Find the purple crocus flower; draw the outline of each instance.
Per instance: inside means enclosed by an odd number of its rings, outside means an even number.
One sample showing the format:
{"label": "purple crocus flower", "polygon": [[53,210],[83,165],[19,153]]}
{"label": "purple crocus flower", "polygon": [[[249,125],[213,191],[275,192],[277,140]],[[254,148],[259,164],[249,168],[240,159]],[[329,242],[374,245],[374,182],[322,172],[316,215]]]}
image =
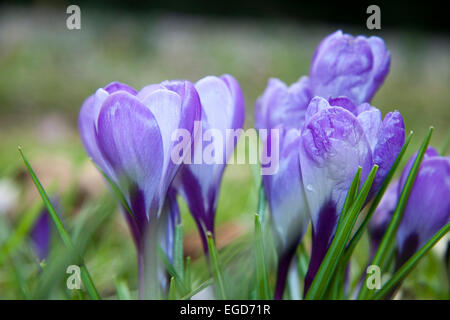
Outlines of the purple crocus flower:
{"label": "purple crocus flower", "polygon": [[367,38],[363,36],[354,37],[347,34],[343,34],[340,30],[324,38],[316,50],[312,60],[309,79],[313,94],[321,96],[327,99],[331,97],[346,96],[356,105],[370,101],[375,93],[383,82],[389,70],[390,64],[390,53],[386,49],[384,42],[380,37],[373,37]]}
{"label": "purple crocus flower", "polygon": [[51,222],[48,210],[44,208],[39,215],[31,231],[31,235],[32,247],[39,261],[42,261],[46,259],[48,255],[50,250],[51,232]]}
{"label": "purple crocus flower", "polygon": [[[439,156],[438,152],[434,148],[429,147],[426,152],[420,166],[419,171],[415,180],[397,232],[397,267],[399,267],[405,262],[438,231],[446,224],[450,222],[450,157]],[[397,192],[400,194],[416,156],[415,154],[409,161],[403,170]]]}
{"label": "purple crocus flower", "polygon": [[[287,275],[292,259],[309,223],[309,214],[304,194],[300,168],[299,153],[300,131],[295,129],[289,129],[279,128],[279,139],[280,143],[278,172],[272,175],[262,175],[263,182],[266,195],[273,222],[272,224],[277,241],[279,256],[278,263],[277,280],[274,297],[276,299],[281,299],[283,295]],[[270,147],[270,143],[266,145]]]}
{"label": "purple crocus flower", "polygon": [[316,50],[312,60],[309,76],[304,76],[290,86],[275,78],[270,79],[264,93],[257,101],[255,111],[255,128],[272,128],[280,124],[285,127],[301,128],[303,124],[304,114],[313,96],[320,96],[326,99],[336,99],[344,96],[352,105],[357,106],[365,102],[370,102],[377,90],[381,85],[389,72],[390,60],[390,52],[386,48],[383,40],[378,37],[351,36],[339,30],[325,38],[320,44]]}
{"label": "purple crocus flower", "polygon": [[183,129],[192,134],[194,129],[194,122],[200,119],[201,111],[200,101],[197,92],[192,83],[185,81],[168,81],[147,86],[138,92],[126,85],[116,82],[99,89],[83,103],[79,118],[79,127],[84,146],[93,160],[121,191],[127,202],[132,214],[125,214],[137,247],[141,281],[145,273],[143,269],[149,262],[143,257],[149,249],[154,254],[157,249],[146,246],[156,246],[156,241],[148,241],[147,236],[155,240],[160,219],[168,188],[179,168],[179,164],[171,161],[171,153],[175,143],[172,139],[172,133],[178,129]]}
{"label": "purple crocus flower", "polygon": [[376,164],[380,167],[372,191],[376,191],[393,163],[404,142],[404,127],[402,118],[399,112],[395,111],[387,114],[383,121],[379,110],[367,104],[363,104],[355,108],[348,99],[342,98],[328,101],[319,97],[314,97],[311,102],[306,112],[305,123],[301,133],[300,152],[300,162],[304,188],[312,222],[313,244],[310,263],[305,280],[305,292],[307,291],[333,239],[336,227],[347,193],[358,167],[362,167],[361,181],[364,182],[372,166]]}
{"label": "purple crocus flower", "polygon": [[[206,253],[208,252],[207,248],[206,231],[211,232],[214,236],[214,222],[221,180],[228,159],[236,143],[237,137],[225,134],[228,129],[241,129],[244,121],[244,98],[238,82],[231,75],[224,75],[220,77],[208,76],[198,81],[195,86],[200,98],[202,109],[201,127],[197,134],[194,149],[194,158],[191,164],[184,164],[177,177],[174,186],[185,199],[198,227]],[[208,163],[204,161],[197,163],[196,159],[201,159],[205,152],[215,155],[216,162]],[[211,137],[213,141],[207,142],[203,141],[203,134],[207,135],[208,131],[218,133]],[[226,137],[229,141],[222,141],[221,137]]]}

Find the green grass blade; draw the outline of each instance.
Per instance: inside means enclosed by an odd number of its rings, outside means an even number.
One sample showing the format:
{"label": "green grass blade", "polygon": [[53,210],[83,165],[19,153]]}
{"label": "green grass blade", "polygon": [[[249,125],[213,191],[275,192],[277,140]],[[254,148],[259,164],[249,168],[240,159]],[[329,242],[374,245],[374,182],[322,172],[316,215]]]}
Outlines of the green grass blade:
{"label": "green grass blade", "polygon": [[[402,218],[404,209],[406,205],[415,179],[418,173],[420,165],[426,151],[433,132],[433,127],[431,127],[421,146],[414,162],[411,168],[399,198],[398,203],[388,227],[382,239],[371,264],[378,266],[382,271],[384,268],[390,251],[389,248],[394,242],[395,233]],[[358,299],[366,299],[368,296],[368,290],[367,286],[362,286]],[[369,275],[367,273],[364,283],[365,283]]]}
{"label": "green grass blade", "polygon": [[257,285],[258,289],[257,291],[259,299],[264,300],[270,299],[270,292],[267,272],[265,259],[264,252],[264,241],[261,228],[261,219],[257,213],[255,216],[255,249],[256,271]]}
{"label": "green grass blade", "polygon": [[354,177],[347,193],[343,208],[340,216],[339,219],[337,229],[341,224],[345,217],[349,210],[348,210],[351,206],[353,203],[358,192],[359,185],[361,177],[362,167],[359,166],[357,172]]}
{"label": "green grass blade", "polygon": [[175,279],[176,284],[180,290],[184,293],[189,291],[181,279],[181,277],[171,263],[165,252],[163,251],[161,247],[158,247],[158,254],[161,260],[161,261],[169,274],[169,275]]}
{"label": "green grass blade", "polygon": [[434,236],[413,255],[406,263],[402,265],[399,269],[388,282],[384,284],[382,288],[372,297],[376,300],[382,299],[392,290],[410,273],[420,260],[438,241],[450,231],[450,223],[447,223],[444,227],[439,230]]}
{"label": "green grass blade", "polygon": [[364,232],[368,225],[370,220],[379,204],[388,186],[392,179],[397,168],[400,163],[411,140],[413,133],[411,131],[406,140],[392,166],[383,182],[368,211],[366,216],[361,224],[351,239],[346,249],[344,254],[343,265],[347,264],[357,244],[361,238]]}
{"label": "green grass blade", "polygon": [[170,279],[169,289],[168,298],[170,300],[176,300],[176,292],[175,283],[175,279],[176,278],[172,277]]}
{"label": "green grass blade", "polygon": [[12,257],[10,257],[10,263],[11,263],[14,274],[14,276],[20,292],[22,296],[25,300],[29,300],[30,298],[29,290],[24,279],[22,270],[21,269],[21,263],[19,263]]}
{"label": "green grass blade", "polygon": [[214,283],[213,279],[209,279],[200,284],[197,288],[190,292],[186,295],[181,298],[181,300],[187,300],[191,298],[193,296],[201,291]]}
{"label": "green grass blade", "polygon": [[223,274],[220,263],[217,250],[211,233],[207,231],[207,237],[208,247],[210,255],[210,260],[212,271],[214,282],[216,289],[217,298],[221,300],[225,300],[226,298],[225,284],[224,283]]}
{"label": "green grass blade", "polygon": [[125,281],[122,280],[114,279],[115,289],[116,287],[117,296],[118,300],[131,300],[131,296],[130,291]]}
{"label": "green grass blade", "polygon": [[79,256],[74,247],[70,237],[58,215],[53,207],[47,194],[45,190],[41,184],[35,173],[20,147],[19,146],[19,151],[22,158],[43,201],[56,227],[58,233],[66,246],[69,250],[73,251],[76,256],[78,261],[81,265],[81,277],[86,288],[91,298],[96,300],[101,298],[100,297],[97,290],[93,282],[89,272],[81,256]]}
{"label": "green grass blade", "polygon": [[306,296],[307,300],[316,299],[321,299],[325,293],[346,245],[357,218],[366,199],[369,192],[378,169],[378,165],[375,165],[370,172],[355,201],[346,215],[340,227],[336,229],[336,233],[324,259],[323,260]]}
{"label": "green grass blade", "polygon": [[301,279],[304,279],[306,275],[309,262],[309,259],[308,254],[304,245],[302,241],[297,249],[297,253],[296,255],[298,272],[299,274]]}
{"label": "green grass blade", "polygon": [[190,291],[192,290],[191,279],[191,259],[189,255],[186,259],[185,269],[184,271],[184,275],[183,280],[184,278],[185,285],[188,291]]}
{"label": "green grass blade", "polygon": [[258,203],[257,212],[260,218],[261,225],[263,226],[265,221],[266,221],[266,205],[267,205],[264,187],[263,181],[261,181],[261,184],[259,190],[258,199]]}
{"label": "green grass blade", "polygon": [[128,202],[123,194],[116,184],[110,179],[106,173],[104,173],[102,169],[94,163],[94,164],[101,174],[103,175],[114,194],[119,200],[124,209],[125,209],[130,216],[134,219],[134,216],[132,211],[130,207],[129,206]]}
{"label": "green grass blade", "polygon": [[180,275],[180,280],[183,280],[184,272],[183,259],[184,261],[183,252],[183,237],[182,224],[178,224],[175,226],[174,243],[174,267],[178,275]]}

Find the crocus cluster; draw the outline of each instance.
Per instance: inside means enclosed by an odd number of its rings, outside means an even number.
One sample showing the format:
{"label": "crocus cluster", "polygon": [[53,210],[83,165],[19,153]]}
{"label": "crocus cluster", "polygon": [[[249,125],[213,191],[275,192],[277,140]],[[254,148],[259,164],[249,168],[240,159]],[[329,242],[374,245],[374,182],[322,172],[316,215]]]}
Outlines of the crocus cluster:
{"label": "crocus cluster", "polygon": [[[263,143],[267,154],[271,153],[271,135],[274,129],[278,138],[278,170],[273,174],[263,175],[263,184],[271,215],[279,256],[275,299],[282,298],[289,266],[310,221],[312,225],[312,246],[310,262],[305,279],[305,295],[312,282],[332,242],[348,191],[357,170],[361,167],[361,186],[375,164],[379,167],[369,194],[369,199],[378,191],[404,143],[405,135],[403,119],[398,111],[389,112],[383,117],[381,111],[369,103],[387,76],[390,64],[390,54],[381,38],[375,37],[351,36],[338,31],[324,38],[314,53],[309,74],[290,86],[277,79],[270,79],[265,91],[256,103],[255,128],[271,130]],[[79,129],[87,152],[121,198],[123,209],[137,248],[141,297],[147,297],[148,283],[155,284],[156,277],[164,288],[168,279],[161,281],[160,266],[152,267],[159,244],[171,262],[173,255],[175,225],[180,222],[177,194],[184,198],[198,227],[206,254],[208,254],[207,233],[214,235],[214,224],[221,181],[227,161],[237,142],[238,134],[227,135],[227,130],[241,129],[244,121],[244,98],[238,82],[229,74],[218,77],[208,76],[195,83],[177,80],[148,85],[138,91],[122,83],[114,82],[98,90],[83,103],[79,118]],[[423,161],[397,234],[398,262],[403,263],[444,224],[449,222],[450,206],[450,159],[438,156],[434,149],[429,149]],[[400,180],[389,188],[374,217],[370,230],[373,252],[384,233],[413,160],[406,167]],[[180,153],[173,133],[183,129],[189,136],[188,151]],[[216,163],[195,162],[206,152],[215,156]],[[217,134],[204,139],[203,132],[214,130]]]}
{"label": "crocus cluster", "polygon": [[[280,135],[280,168],[276,174],[263,177],[265,189],[280,249],[279,269],[286,269],[285,265],[290,263],[295,247],[301,239],[311,218],[312,223],[313,243],[311,258],[305,281],[305,291],[307,291],[331,243],[347,192],[358,167],[362,167],[361,181],[364,181],[373,165],[380,166],[371,193],[378,189],[401,148],[404,142],[404,126],[402,117],[398,111],[388,113],[383,119],[380,111],[369,104],[373,96],[384,80],[389,70],[390,54],[386,49],[383,40],[377,37],[355,37],[337,31],[324,39],[316,50],[312,60],[309,76],[304,76],[289,87],[277,79],[270,79],[264,94],[257,100],[255,118],[256,128],[275,129],[290,133]],[[275,298],[281,298],[286,274],[279,274]]]}
{"label": "crocus cluster", "polygon": [[[146,86],[138,92],[129,86],[116,82],[99,89],[83,103],[79,118],[79,127],[84,145],[89,155],[108,179],[121,193],[125,200],[123,204],[125,215],[137,247],[141,295],[145,297],[146,277],[153,277],[149,273],[157,274],[160,269],[152,267],[156,257],[157,245],[161,245],[169,259],[172,259],[174,227],[180,220],[176,196],[178,192],[185,197],[204,240],[206,231],[214,232],[214,218],[220,184],[226,161],[217,164],[185,164],[185,159],[191,155],[187,153],[177,154],[176,143],[173,138],[179,128],[189,133],[189,149],[194,147],[194,153],[203,152],[202,139],[198,136],[197,121],[202,129],[211,128],[222,131],[242,127],[244,114],[243,96],[237,81],[229,75],[219,77],[207,77],[194,84],[188,81],[167,81]],[[217,148],[224,145],[217,142],[212,152],[218,152]]]}
{"label": "crocus cluster", "polygon": [[[450,222],[450,157],[440,156],[434,148],[429,147],[426,152],[419,168],[418,174],[415,180],[397,232],[396,245],[397,252],[396,259],[396,268],[399,268],[405,262],[438,231],[446,224]],[[416,156],[417,155],[413,155],[403,170],[400,180],[392,185],[387,189],[385,194],[371,221],[371,246],[376,249],[390,221],[405,182]]]}

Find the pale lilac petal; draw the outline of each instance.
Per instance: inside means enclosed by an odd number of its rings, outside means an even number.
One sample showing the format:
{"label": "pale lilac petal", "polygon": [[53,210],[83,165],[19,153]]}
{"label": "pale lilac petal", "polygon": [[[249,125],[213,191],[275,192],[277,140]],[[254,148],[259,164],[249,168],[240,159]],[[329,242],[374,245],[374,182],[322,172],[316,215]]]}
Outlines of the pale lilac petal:
{"label": "pale lilac petal", "polygon": [[[302,237],[305,231],[309,221],[309,212],[304,193],[301,175],[299,153],[300,131],[295,129],[285,130],[280,129],[280,154],[278,171],[272,175],[264,175],[263,179],[265,191],[273,221],[274,228],[277,236],[280,241],[282,250],[286,249],[294,243],[298,243]],[[270,149],[270,142],[266,148]],[[267,141],[271,141],[270,137]]]}
{"label": "pale lilac petal", "polygon": [[312,96],[309,87],[309,81],[307,77],[301,77],[297,82],[288,87],[280,80],[273,78],[269,80],[267,87],[262,96],[258,98],[255,108],[255,126],[259,129],[263,128],[268,129],[274,128],[278,126],[282,126],[286,128],[301,128],[304,122],[306,109]]}
{"label": "pale lilac petal", "polygon": [[234,106],[234,114],[231,128],[236,129],[242,128],[244,123],[245,116],[244,101],[244,96],[242,91],[237,80],[230,75],[226,74],[220,77],[224,82],[227,86],[230,92],[231,96]]}
{"label": "pale lilac petal", "polygon": [[[201,137],[196,140],[194,146],[194,156],[193,163],[182,167],[174,182],[178,191],[185,199],[194,218],[198,225],[206,252],[207,250],[205,231],[214,231],[214,220],[221,180],[227,159],[232,154],[227,146],[235,147],[237,139],[231,135],[227,135],[227,130],[242,128],[244,117],[244,101],[242,92],[237,81],[228,74],[221,77],[208,76],[198,81],[195,86],[199,96],[202,108],[201,116],[202,124],[201,131],[195,133]],[[206,163],[201,155],[207,147],[219,156],[214,163]],[[212,141],[203,142],[204,135],[208,132],[218,132],[220,137],[213,136]],[[195,162],[200,154],[199,160],[203,159],[202,163]],[[227,138],[225,142],[222,138]]]}
{"label": "pale lilac petal", "polygon": [[148,95],[142,102],[143,104],[147,106],[154,116],[159,127],[163,146],[163,153],[162,153],[164,161],[162,169],[163,176],[167,176],[167,180],[163,177],[162,181],[165,185],[160,186],[161,190],[166,190],[169,184],[173,178],[177,168],[172,161],[170,156],[172,148],[175,143],[172,139],[172,135],[179,127],[181,119],[182,107],[181,97],[175,92],[165,89],[158,89]]}
{"label": "pale lilac petal", "polygon": [[312,98],[306,110],[305,119],[305,125],[311,118],[311,117],[318,113],[319,111],[330,108],[330,105],[327,100],[321,97],[315,96],[317,97]]}
{"label": "pale lilac petal", "polygon": [[150,216],[158,213],[159,196],[158,192],[164,163],[163,144],[158,124],[152,112],[132,95],[122,91],[110,95],[105,101],[99,116],[98,135],[99,146],[105,158],[117,175],[119,186],[131,205],[134,214],[140,228],[145,229],[146,223]]}
{"label": "pale lilac petal", "polygon": [[359,113],[357,118],[365,133],[372,151],[375,150],[376,145],[378,141],[378,135],[383,122],[382,117],[381,111],[375,108]]}
{"label": "pale lilac petal", "polygon": [[356,107],[357,115],[361,114],[362,112],[369,111],[377,109],[376,108],[372,106],[368,103],[362,103]]}
{"label": "pale lilac petal", "polygon": [[99,148],[97,138],[97,121],[100,110],[103,103],[108,96],[108,93],[103,89],[98,89],[95,94],[86,99],[81,108],[78,121],[79,130],[83,144],[88,154],[97,165],[109,176],[114,179],[114,174],[109,165],[105,160]]}

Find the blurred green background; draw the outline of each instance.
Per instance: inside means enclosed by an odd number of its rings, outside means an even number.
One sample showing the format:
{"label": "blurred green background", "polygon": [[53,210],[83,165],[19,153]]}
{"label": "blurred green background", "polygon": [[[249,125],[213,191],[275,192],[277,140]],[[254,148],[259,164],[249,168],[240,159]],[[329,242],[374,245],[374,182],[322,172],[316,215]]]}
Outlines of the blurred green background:
{"label": "blurred green background", "polygon": [[[64,274],[62,258],[52,264],[55,277],[42,284],[38,265],[27,247],[26,228],[17,230],[39,207],[41,203],[17,152],[17,146],[22,146],[43,185],[62,199],[61,211],[68,226],[74,233],[81,232],[85,235],[86,259],[103,296],[114,296],[114,277],[125,279],[132,288],[136,287],[135,249],[123,219],[101,178],[84,153],[77,130],[77,116],[82,102],[97,89],[113,81],[120,81],[139,89],[147,84],[175,78],[195,81],[207,75],[232,74],[239,82],[244,92],[246,105],[246,127],[252,127],[255,100],[265,89],[268,78],[277,77],[289,84],[308,73],[312,54],[322,38],[340,28],[346,33],[382,36],[392,54],[390,74],[372,102],[385,113],[396,108],[402,113],[407,129],[416,132],[406,158],[416,150],[429,126],[434,125],[435,131],[431,144],[440,148],[449,129],[450,111],[449,91],[450,83],[450,40],[447,35],[426,30],[403,29],[397,26],[374,32],[366,29],[364,19],[358,24],[327,23],[327,21],[303,22],[292,18],[206,16],[150,11],[107,10],[107,6],[94,8],[81,6],[81,30],[67,30],[65,7],[33,5],[20,7],[0,6],[0,299],[27,297],[27,293],[43,286],[41,298],[60,298],[70,294],[63,290]],[[253,214],[256,210],[258,179],[251,167],[234,165],[226,170],[217,213],[218,238],[219,246],[233,252],[235,243],[244,246],[252,232]],[[441,247],[424,260],[406,282],[403,298],[448,298],[448,287],[442,255],[446,243],[442,240]],[[192,221],[183,205],[183,217],[185,221],[185,253],[198,261],[198,281],[208,276],[202,268],[201,247]],[[356,269],[365,262],[365,243],[357,252]],[[60,249],[59,239],[54,236],[55,258]]]}

